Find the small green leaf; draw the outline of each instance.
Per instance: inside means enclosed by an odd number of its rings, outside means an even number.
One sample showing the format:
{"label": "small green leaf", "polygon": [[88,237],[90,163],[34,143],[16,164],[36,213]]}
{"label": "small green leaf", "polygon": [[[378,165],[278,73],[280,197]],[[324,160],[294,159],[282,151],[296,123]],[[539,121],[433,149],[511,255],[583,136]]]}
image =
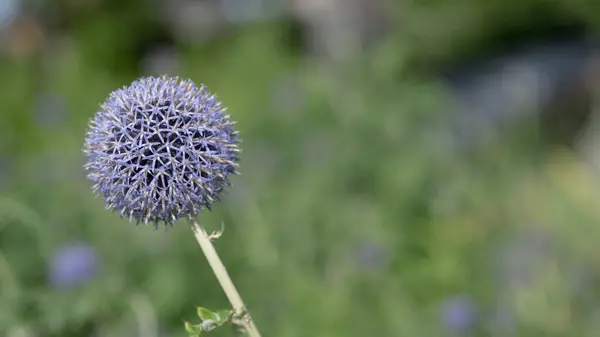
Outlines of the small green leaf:
{"label": "small green leaf", "polygon": [[197,313],[199,317],[202,321],[207,320],[219,321],[218,320],[218,318],[217,313],[211,311],[207,309],[202,307],[198,307],[197,309]]}
{"label": "small green leaf", "polygon": [[190,337],[200,337],[203,330],[201,325],[194,325],[186,321],[185,324],[185,328]]}
{"label": "small green leaf", "polygon": [[232,310],[224,309],[222,310],[220,310],[216,312],[217,319],[216,321],[219,326],[221,326],[226,323],[228,322],[231,317]]}

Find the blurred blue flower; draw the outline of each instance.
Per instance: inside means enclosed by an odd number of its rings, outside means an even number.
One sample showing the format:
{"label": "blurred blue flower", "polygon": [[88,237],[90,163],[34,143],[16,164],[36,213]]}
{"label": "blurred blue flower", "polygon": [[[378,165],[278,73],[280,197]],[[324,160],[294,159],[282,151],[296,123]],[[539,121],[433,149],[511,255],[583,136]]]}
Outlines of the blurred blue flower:
{"label": "blurred blue flower", "polygon": [[88,244],[84,243],[72,243],[64,246],[52,256],[49,267],[49,277],[51,284],[58,288],[68,288],[87,283],[97,275],[99,270],[99,262],[97,254],[94,248]]}
{"label": "blurred blue flower", "polygon": [[444,327],[449,331],[453,333],[460,334],[465,333],[472,329],[477,320],[477,311],[475,302],[467,296],[463,295],[457,295],[449,298],[444,301],[441,306],[441,319]]}

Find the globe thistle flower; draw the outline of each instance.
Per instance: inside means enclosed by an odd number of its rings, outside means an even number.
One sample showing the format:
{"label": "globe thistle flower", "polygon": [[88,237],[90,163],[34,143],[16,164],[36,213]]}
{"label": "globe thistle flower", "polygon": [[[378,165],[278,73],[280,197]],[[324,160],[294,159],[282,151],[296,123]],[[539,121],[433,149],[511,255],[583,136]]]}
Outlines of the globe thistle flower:
{"label": "globe thistle flower", "polygon": [[230,117],[215,96],[210,94],[204,86],[197,87],[191,80],[181,80],[164,76],[159,78],[153,77],[140,78],[129,85],[111,93],[91,122],[86,137],[84,149],[88,162],[85,166],[88,171],[88,176],[94,183],[93,190],[104,197],[107,209],[118,211],[122,215],[143,223],[154,222],[156,228],[159,222],[170,224],[183,217],[193,218],[204,208],[210,208],[213,203],[219,200],[224,187],[229,185],[228,176],[236,172],[239,149],[237,135]]}

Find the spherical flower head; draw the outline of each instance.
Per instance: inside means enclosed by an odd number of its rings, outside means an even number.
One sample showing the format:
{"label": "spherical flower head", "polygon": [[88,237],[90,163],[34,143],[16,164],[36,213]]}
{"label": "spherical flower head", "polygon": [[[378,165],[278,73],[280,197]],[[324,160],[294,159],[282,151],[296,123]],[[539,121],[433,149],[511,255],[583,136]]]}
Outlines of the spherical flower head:
{"label": "spherical flower head", "polygon": [[48,267],[49,280],[54,287],[63,288],[69,288],[86,283],[96,276],[99,270],[99,261],[95,249],[89,245],[84,243],[72,243],[64,246],[53,255]]}
{"label": "spherical flower head", "polygon": [[157,226],[159,222],[170,224],[183,217],[193,218],[204,208],[210,208],[213,203],[219,200],[224,187],[229,185],[229,176],[236,172],[239,149],[237,135],[230,117],[215,96],[210,94],[204,86],[197,87],[191,80],[163,77],[146,77],[136,80],[130,85],[111,93],[91,122],[85,142],[84,152],[89,160],[86,166],[88,176],[94,183],[93,190],[104,197],[108,209],[116,210],[122,215],[145,223],[152,222]]}

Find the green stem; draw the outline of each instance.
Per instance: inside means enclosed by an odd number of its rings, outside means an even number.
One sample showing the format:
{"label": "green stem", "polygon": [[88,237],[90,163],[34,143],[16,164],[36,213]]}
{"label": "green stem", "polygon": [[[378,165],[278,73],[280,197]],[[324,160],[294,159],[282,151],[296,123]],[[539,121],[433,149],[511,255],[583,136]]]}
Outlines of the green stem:
{"label": "green stem", "polygon": [[197,241],[200,246],[224,292],[232,306],[236,316],[241,316],[241,321],[240,323],[246,332],[251,337],[261,337],[261,336],[246,308],[244,303],[240,295],[232,281],[224,265],[214,247],[212,244],[210,236],[202,226],[195,221],[191,221],[191,227]]}

